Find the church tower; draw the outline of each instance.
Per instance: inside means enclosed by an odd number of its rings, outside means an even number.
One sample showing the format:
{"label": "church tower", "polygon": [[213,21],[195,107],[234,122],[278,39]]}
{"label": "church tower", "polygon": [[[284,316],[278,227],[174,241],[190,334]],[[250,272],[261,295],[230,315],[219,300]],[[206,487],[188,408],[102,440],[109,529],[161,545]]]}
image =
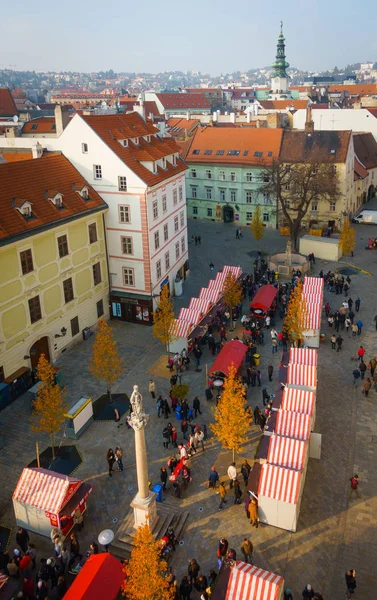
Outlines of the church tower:
{"label": "church tower", "polygon": [[276,60],[272,66],[273,70],[271,77],[271,92],[269,98],[275,100],[287,98],[290,98],[290,93],[288,87],[288,81],[289,77],[286,72],[286,70],[289,66],[289,64],[286,60],[285,51],[285,39],[283,33],[283,23],[281,22],[280,34],[278,38]]}

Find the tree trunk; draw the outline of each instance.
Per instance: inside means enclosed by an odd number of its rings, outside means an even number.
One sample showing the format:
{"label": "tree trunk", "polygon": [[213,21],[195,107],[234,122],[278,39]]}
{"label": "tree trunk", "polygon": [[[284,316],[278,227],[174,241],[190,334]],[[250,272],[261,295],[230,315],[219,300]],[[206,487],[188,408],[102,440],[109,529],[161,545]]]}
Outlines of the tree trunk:
{"label": "tree trunk", "polygon": [[54,434],[50,434],[50,438],[52,453],[52,459],[55,459],[54,441]]}
{"label": "tree trunk", "polygon": [[290,236],[292,244],[292,249],[294,252],[298,252],[298,243],[297,245],[300,228],[300,224],[292,223],[292,225],[290,228]]}
{"label": "tree trunk", "polygon": [[108,391],[109,403],[112,403],[112,385],[110,384],[108,384]]}
{"label": "tree trunk", "polygon": [[233,458],[232,462],[235,462],[235,451],[233,448],[232,451]]}

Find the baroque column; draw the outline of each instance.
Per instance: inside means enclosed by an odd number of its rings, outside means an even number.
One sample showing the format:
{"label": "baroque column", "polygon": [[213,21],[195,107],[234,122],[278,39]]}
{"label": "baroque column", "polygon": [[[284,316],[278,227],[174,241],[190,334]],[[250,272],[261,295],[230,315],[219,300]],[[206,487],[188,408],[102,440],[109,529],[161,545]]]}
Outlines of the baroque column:
{"label": "baroque column", "polygon": [[137,528],[147,522],[152,530],[157,518],[156,494],[149,490],[148,468],[146,451],[145,432],[144,430],[150,415],[145,414],[143,407],[142,398],[137,385],[134,385],[132,394],[130,399],[132,410],[129,422],[135,433],[135,443],[136,465],[138,487],[138,491],[131,504],[134,511],[134,528]]}

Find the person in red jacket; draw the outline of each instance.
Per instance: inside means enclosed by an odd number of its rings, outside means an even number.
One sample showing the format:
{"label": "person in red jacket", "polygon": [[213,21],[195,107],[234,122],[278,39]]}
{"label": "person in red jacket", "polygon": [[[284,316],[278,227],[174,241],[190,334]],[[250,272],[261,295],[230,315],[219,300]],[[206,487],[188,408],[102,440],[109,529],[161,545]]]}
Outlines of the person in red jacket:
{"label": "person in red jacket", "polygon": [[358,489],[359,482],[358,480],[358,476],[356,473],[354,476],[350,478],[350,492],[349,497],[351,500],[352,495],[356,495],[357,498],[360,498],[360,495]]}
{"label": "person in red jacket", "polygon": [[364,346],[360,346],[357,352],[357,353],[359,360],[363,360],[364,354],[365,356],[366,350],[362,347]]}

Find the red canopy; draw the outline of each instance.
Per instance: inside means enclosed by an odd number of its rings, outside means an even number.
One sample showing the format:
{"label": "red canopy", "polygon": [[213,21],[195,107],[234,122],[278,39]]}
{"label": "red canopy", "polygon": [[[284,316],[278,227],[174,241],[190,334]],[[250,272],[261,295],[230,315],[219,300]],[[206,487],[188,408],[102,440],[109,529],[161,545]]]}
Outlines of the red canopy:
{"label": "red canopy", "polygon": [[250,309],[259,309],[265,312],[269,310],[277,294],[278,290],[273,285],[267,284],[259,288],[250,305]]}
{"label": "red canopy", "polygon": [[228,371],[232,361],[237,371],[239,368],[246,353],[248,348],[242,341],[238,340],[233,340],[226,343],[220,352],[213,364],[209,372],[211,374],[215,372],[221,372],[225,374],[223,375],[228,375]]}
{"label": "red canopy", "polygon": [[90,556],[65,595],[63,600],[102,600],[106,597],[106,600],[115,600],[120,590],[121,585],[125,577],[123,572],[121,563],[109,553],[103,553]]}

